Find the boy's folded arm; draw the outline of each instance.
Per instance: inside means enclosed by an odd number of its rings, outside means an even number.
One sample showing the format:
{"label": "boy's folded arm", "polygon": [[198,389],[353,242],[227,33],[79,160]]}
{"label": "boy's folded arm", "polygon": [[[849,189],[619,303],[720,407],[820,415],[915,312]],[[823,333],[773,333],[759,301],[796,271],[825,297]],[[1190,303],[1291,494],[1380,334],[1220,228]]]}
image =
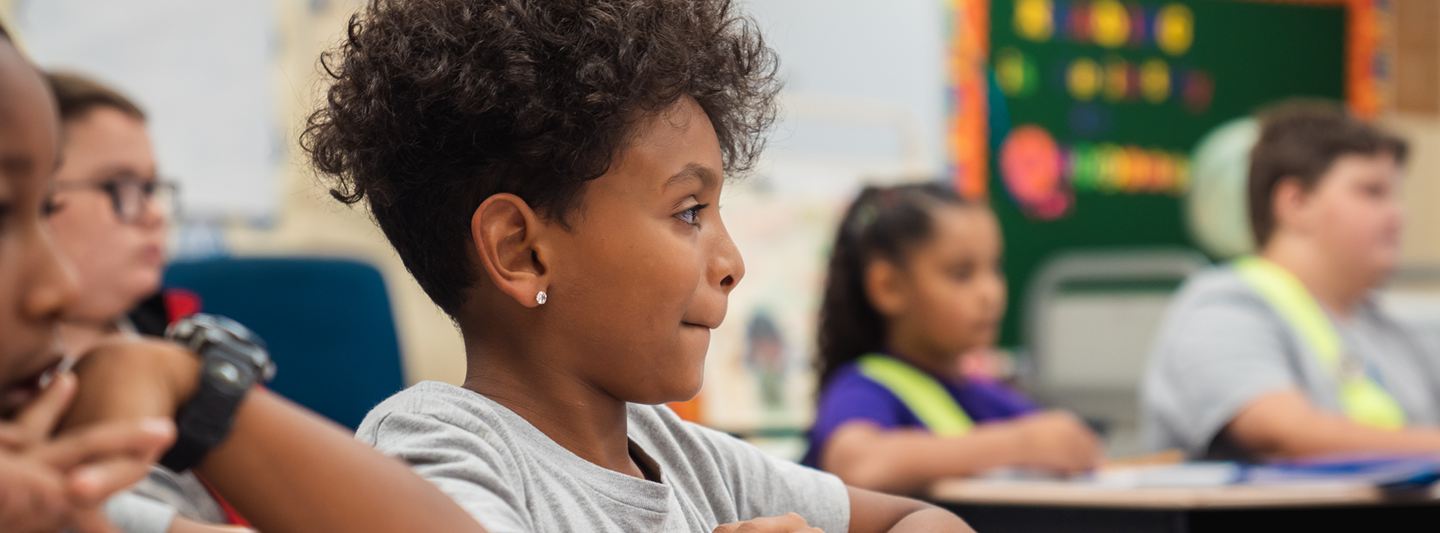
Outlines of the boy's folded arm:
{"label": "boy's folded arm", "polygon": [[1228,436],[1249,450],[1263,456],[1292,457],[1365,451],[1376,452],[1440,452],[1440,431],[1429,428],[1409,428],[1393,431],[1372,428],[1355,422],[1341,415],[1324,412],[1317,408],[1297,389],[1290,388],[1264,395],[1242,408],[1224,429]]}
{"label": "boy's folded arm", "polygon": [[974,532],[967,524],[953,513],[932,505],[912,499],[875,492],[847,486],[850,501],[851,519],[849,526],[850,533],[917,532]]}
{"label": "boy's folded arm", "polygon": [[439,489],[410,470],[407,465],[355,441],[340,428],[265,391],[252,391],[239,410],[231,436],[207,456],[198,471],[262,532],[294,532],[484,531],[480,525]]}
{"label": "boy's folded arm", "polygon": [[[236,412],[234,427],[227,439],[208,454],[197,470],[257,528],[268,533],[299,532],[343,532],[352,533],[406,531],[484,532],[480,525],[437,487],[410,471],[407,465],[355,441],[344,429],[266,391],[252,390]],[[76,369],[82,387],[63,426],[72,429],[105,420],[124,420],[155,416],[171,417],[193,392],[200,371],[197,358],[173,344],[153,342],[111,344],[91,353]]]}

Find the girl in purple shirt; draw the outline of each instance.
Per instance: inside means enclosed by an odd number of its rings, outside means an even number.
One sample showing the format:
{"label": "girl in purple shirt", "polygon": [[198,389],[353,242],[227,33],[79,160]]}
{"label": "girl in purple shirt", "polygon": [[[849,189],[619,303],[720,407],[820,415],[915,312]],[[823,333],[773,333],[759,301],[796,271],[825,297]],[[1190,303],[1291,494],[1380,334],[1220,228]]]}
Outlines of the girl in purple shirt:
{"label": "girl in purple shirt", "polygon": [[916,492],[938,478],[968,475],[993,467],[1016,466],[1066,473],[1090,470],[1102,459],[1097,437],[1069,413],[1039,411],[1028,398],[998,382],[962,377],[958,371],[961,353],[993,345],[1004,309],[1006,285],[1001,268],[1002,245],[997,220],[985,205],[967,202],[945,184],[929,183],[865,189],[846,213],[833,248],[820,320],[821,391],[805,463],[835,473],[851,485],[900,493]]}

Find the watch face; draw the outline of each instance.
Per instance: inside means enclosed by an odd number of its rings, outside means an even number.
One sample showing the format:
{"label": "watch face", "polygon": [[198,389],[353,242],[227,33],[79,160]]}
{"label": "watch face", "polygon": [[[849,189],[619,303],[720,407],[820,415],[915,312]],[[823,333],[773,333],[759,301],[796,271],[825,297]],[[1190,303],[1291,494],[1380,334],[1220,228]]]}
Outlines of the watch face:
{"label": "watch face", "polygon": [[260,337],[239,323],[226,317],[201,313],[182,319],[167,330],[167,337],[185,346],[202,358],[225,362],[205,362],[205,372],[219,383],[247,389],[257,382],[268,382],[275,375],[275,364],[271,361],[264,342]]}
{"label": "watch face", "polygon": [[214,379],[220,383],[238,389],[248,388],[247,380],[247,372],[235,364],[224,359],[212,358],[206,364],[206,372]]}

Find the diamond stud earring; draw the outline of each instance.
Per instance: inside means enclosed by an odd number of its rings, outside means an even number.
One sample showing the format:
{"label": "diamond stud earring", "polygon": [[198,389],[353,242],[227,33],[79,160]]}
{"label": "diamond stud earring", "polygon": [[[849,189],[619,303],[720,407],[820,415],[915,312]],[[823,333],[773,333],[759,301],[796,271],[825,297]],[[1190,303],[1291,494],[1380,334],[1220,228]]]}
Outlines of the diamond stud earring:
{"label": "diamond stud earring", "polygon": [[546,292],[542,290],[538,292],[536,296],[536,300],[537,304],[542,305],[546,303],[548,299]]}

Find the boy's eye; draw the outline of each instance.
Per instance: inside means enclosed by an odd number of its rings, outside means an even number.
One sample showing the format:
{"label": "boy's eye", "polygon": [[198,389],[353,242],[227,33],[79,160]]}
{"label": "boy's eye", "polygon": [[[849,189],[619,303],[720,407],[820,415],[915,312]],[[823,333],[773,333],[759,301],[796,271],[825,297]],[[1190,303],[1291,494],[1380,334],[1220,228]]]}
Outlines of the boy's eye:
{"label": "boy's eye", "polygon": [[709,206],[709,204],[699,204],[674,215],[685,223],[695,226],[698,226],[698,215],[701,210]]}
{"label": "boy's eye", "polygon": [[44,200],[41,207],[41,214],[42,218],[47,218],[60,210],[63,206],[58,202],[57,202],[53,196],[47,196]]}
{"label": "boy's eye", "polygon": [[951,268],[951,276],[958,281],[969,281],[974,276],[976,268],[974,264],[970,262],[965,263]]}

